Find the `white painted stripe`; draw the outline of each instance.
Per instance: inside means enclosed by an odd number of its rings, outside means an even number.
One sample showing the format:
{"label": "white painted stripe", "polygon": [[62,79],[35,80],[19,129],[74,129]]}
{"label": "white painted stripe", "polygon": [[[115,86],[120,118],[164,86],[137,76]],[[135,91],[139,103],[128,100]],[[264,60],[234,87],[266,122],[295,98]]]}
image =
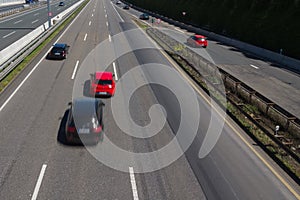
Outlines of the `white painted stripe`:
{"label": "white painted stripe", "polygon": [[250,66],[256,69],[258,69],[260,68],[254,65],[250,64]]}
{"label": "white painted stripe", "polygon": [[124,21],[122,17],[121,17],[119,13],[114,6],[112,2],[111,1],[112,6],[117,14],[121,20],[123,23]]}
{"label": "white painted stripe", "polygon": [[116,82],[118,79],[117,70],[116,69],[116,65],[114,61],[113,64],[113,68]]}
{"label": "white painted stripe", "polygon": [[105,14],[105,18],[107,18],[107,14]]}
{"label": "white painted stripe", "polygon": [[108,22],[106,22],[106,26],[108,26]]}
{"label": "white painted stripe", "polygon": [[40,15],[39,14],[39,13],[35,13],[34,16]]}
{"label": "white painted stripe", "polygon": [[109,42],[111,42],[111,37],[109,33]]}
{"label": "white painted stripe", "polygon": [[87,35],[87,34],[86,32],[84,39],[84,41],[86,41]]}
{"label": "white painted stripe", "polygon": [[134,200],[139,200],[137,189],[135,178],[134,174],[133,167],[129,167],[130,179],[132,189],[133,197]]}
{"label": "white painted stripe", "polygon": [[34,191],[33,195],[32,196],[31,200],[36,200],[38,195],[39,190],[44,176],[47,165],[45,164],[43,164],[43,165],[38,178]]}
{"label": "white painted stripe", "polygon": [[38,20],[35,20],[31,22],[32,24],[38,22],[40,20],[36,19]]}
{"label": "white painted stripe", "polygon": [[79,62],[77,59],[76,65],[75,65],[71,79],[73,80],[75,77],[76,73],[79,63]]}
{"label": "white painted stripe", "polygon": [[182,33],[183,33],[185,32],[179,29],[180,28],[175,28],[176,30]]}
{"label": "white painted stripe", "polygon": [[89,27],[91,25],[91,21],[89,21]]}
{"label": "white painted stripe", "polygon": [[91,17],[95,16],[93,15],[92,13]]}
{"label": "white painted stripe", "polygon": [[24,20],[21,20],[14,22],[14,24],[17,24],[23,21]]}
{"label": "white painted stripe", "polygon": [[104,9],[105,14],[106,13],[106,9]]}
{"label": "white painted stripe", "polygon": [[[51,48],[49,48],[49,49],[44,55],[28,74],[23,80],[20,84],[15,90],[2,105],[0,108],[0,113],[4,108],[17,92],[25,82],[30,76],[43,60],[46,55],[50,52]],[[85,6],[85,8],[81,10],[81,11],[76,17],[65,30],[59,37],[55,42],[56,44],[66,32],[67,31],[68,31],[70,27],[77,19],[86,8]]]}
{"label": "white painted stripe", "polygon": [[8,37],[16,32],[17,31],[14,31],[10,33],[2,37],[4,38]]}
{"label": "white painted stripe", "polygon": [[95,12],[95,9],[93,9],[93,12]]}

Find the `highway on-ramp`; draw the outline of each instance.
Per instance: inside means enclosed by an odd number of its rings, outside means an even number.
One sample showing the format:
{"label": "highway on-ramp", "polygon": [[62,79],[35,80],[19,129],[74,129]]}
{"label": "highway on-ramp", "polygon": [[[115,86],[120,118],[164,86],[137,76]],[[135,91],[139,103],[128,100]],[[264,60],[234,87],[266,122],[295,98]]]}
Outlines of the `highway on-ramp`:
{"label": "highway on-ramp", "polygon": [[[21,74],[0,96],[0,199],[155,199],[295,199],[299,198],[299,186],[295,184],[255,145],[245,135],[231,120],[227,118],[218,141],[210,153],[203,158],[198,157],[199,150],[207,132],[217,134],[217,127],[222,123],[221,110],[213,105],[198,88],[189,86],[190,81],[174,65],[131,20],[130,16],[116,10],[109,0],[91,0],[86,7],[58,39],[59,42],[67,42],[70,46],[70,53],[66,60],[45,60],[46,50],[40,55]],[[62,141],[68,108],[68,104],[75,97],[85,97],[85,84],[92,72],[104,69],[115,73],[117,84],[117,90],[114,97],[105,99],[104,117],[105,133],[104,140],[95,146],[66,145]],[[186,140],[179,141],[179,146],[185,146],[190,136],[196,134],[185,154],[170,164],[164,162],[170,158],[150,156],[143,160],[139,155],[124,157],[111,153],[106,146],[110,140],[125,151],[133,153],[145,153],[158,151],[168,145],[177,134],[186,135]],[[148,124],[153,128],[162,127],[157,134],[152,136]],[[169,152],[170,157],[181,151],[174,146],[174,152]],[[196,123],[198,129],[195,133],[191,131]],[[163,116],[167,116],[164,124],[160,124]],[[195,99],[191,96],[185,96],[181,94],[195,94]],[[159,85],[158,83],[165,83],[168,87]],[[128,111],[129,117],[122,117]],[[199,120],[192,118],[199,115]],[[154,106],[160,104],[163,108]],[[181,124],[185,125],[181,131]],[[104,157],[109,160],[100,160]]]}

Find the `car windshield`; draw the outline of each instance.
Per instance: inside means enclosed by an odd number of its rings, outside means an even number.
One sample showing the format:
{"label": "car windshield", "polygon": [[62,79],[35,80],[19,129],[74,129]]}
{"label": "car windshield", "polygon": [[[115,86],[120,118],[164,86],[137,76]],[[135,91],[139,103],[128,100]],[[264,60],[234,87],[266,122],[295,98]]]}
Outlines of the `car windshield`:
{"label": "car windshield", "polygon": [[102,79],[98,80],[96,78],[95,83],[96,83],[100,85],[111,85],[112,84],[112,80],[100,80]]}
{"label": "car windshield", "polygon": [[59,52],[59,53],[63,52],[63,49],[61,48],[55,48],[55,46],[52,50],[52,52]]}

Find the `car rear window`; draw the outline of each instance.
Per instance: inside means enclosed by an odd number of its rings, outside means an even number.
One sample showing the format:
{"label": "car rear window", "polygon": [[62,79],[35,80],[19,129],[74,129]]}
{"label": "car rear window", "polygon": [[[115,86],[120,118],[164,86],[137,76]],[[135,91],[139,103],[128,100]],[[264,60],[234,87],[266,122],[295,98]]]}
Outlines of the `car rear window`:
{"label": "car rear window", "polygon": [[64,51],[65,50],[61,48],[57,48],[55,46],[52,50],[52,52],[59,52],[60,53]]}
{"label": "car rear window", "polygon": [[101,80],[97,79],[96,78],[95,83],[102,85],[111,85],[112,84],[112,80],[103,80],[99,79]]}

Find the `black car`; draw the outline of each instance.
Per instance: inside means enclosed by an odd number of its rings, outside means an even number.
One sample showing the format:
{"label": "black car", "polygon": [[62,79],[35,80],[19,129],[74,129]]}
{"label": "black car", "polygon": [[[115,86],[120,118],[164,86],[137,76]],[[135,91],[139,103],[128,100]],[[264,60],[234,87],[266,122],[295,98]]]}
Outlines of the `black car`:
{"label": "black car", "polygon": [[59,6],[65,6],[65,3],[61,1],[60,3],[59,1]]}
{"label": "black car", "polygon": [[66,59],[70,45],[69,47],[67,44],[59,43],[55,43],[50,52],[48,53],[47,58],[50,59]]}
{"label": "black car", "polygon": [[68,143],[95,144],[99,142],[103,136],[102,133],[104,127],[103,122],[103,109],[104,103],[100,99],[83,97],[79,98],[73,100],[73,103],[70,103],[70,107],[68,115],[65,130],[67,144]]}
{"label": "black car", "polygon": [[129,6],[127,5],[126,4],[123,8],[123,9],[128,10],[129,10]]}
{"label": "black car", "polygon": [[149,20],[149,15],[146,13],[144,13],[140,15],[139,18],[140,19],[145,20]]}

